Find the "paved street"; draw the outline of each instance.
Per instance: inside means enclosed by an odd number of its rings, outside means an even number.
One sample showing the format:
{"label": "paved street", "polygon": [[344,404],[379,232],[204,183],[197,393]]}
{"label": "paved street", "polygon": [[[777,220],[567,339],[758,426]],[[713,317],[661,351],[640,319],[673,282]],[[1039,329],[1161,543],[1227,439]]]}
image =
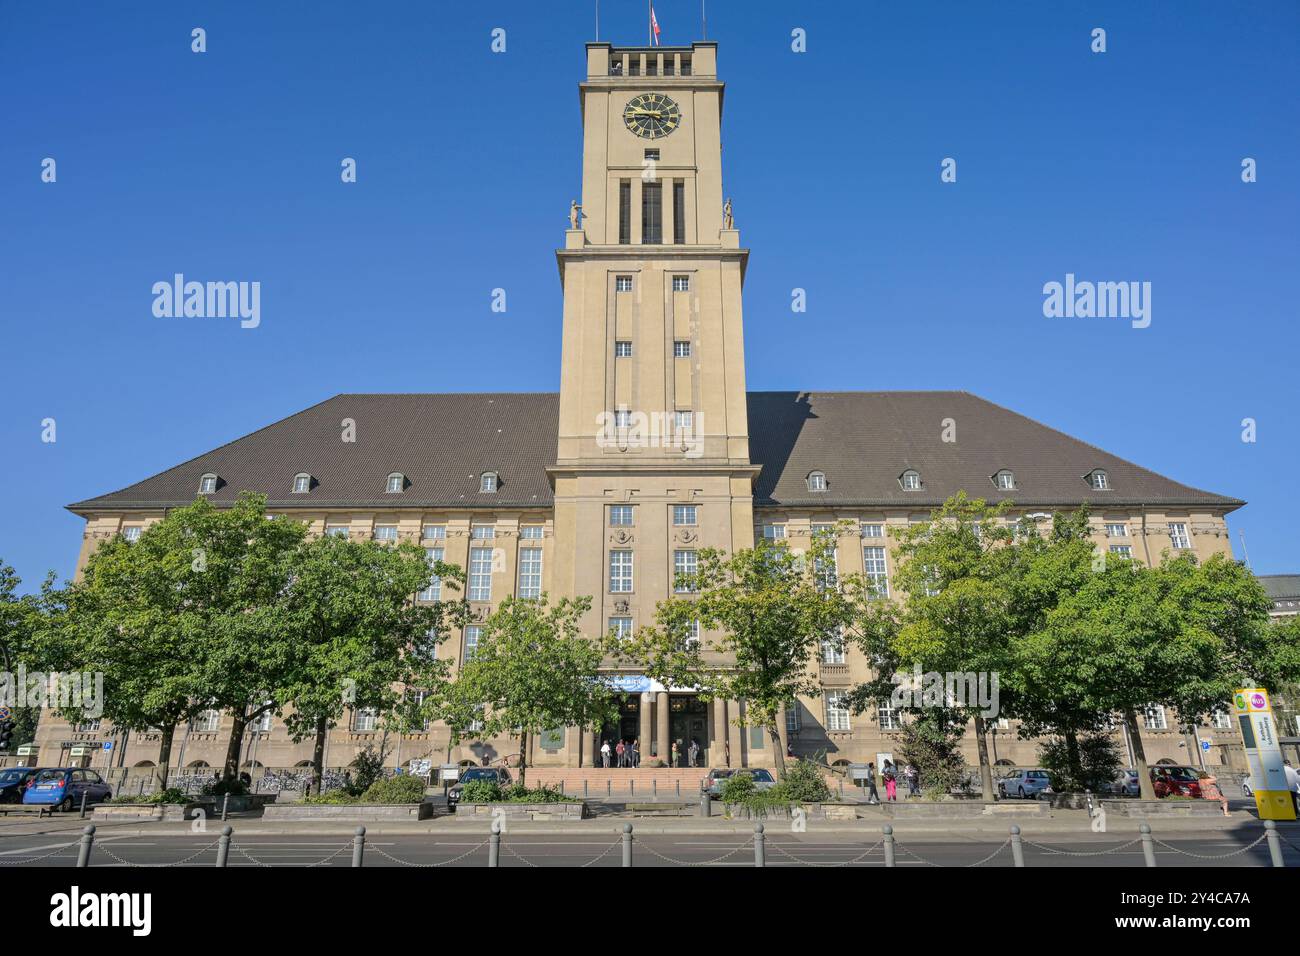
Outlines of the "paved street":
{"label": "paved street", "polygon": [[[505,833],[502,838],[501,866],[621,866],[621,839],[615,829],[603,824],[598,831],[585,823],[565,830]],[[884,866],[880,831],[861,828],[794,833],[773,824],[765,838],[767,866]],[[158,865],[213,866],[219,824],[202,834],[100,830],[92,855],[93,866]],[[487,833],[461,827],[455,832],[375,833],[366,840],[365,866],[434,865],[485,866],[488,858]],[[634,866],[698,865],[754,866],[753,838],[750,832],[668,832],[648,828],[634,840]],[[348,833],[240,833],[237,826],[229,866],[351,866],[351,841]],[[1133,833],[1095,835],[1054,833],[1040,837],[1025,836],[1025,866],[1143,866],[1142,848]],[[1012,855],[1005,839],[986,833],[914,833],[898,837],[897,866],[1012,866]],[[1261,836],[1258,829],[1231,832],[1177,832],[1156,839],[1159,866],[1270,866],[1264,842],[1244,852],[1237,852]],[[79,828],[70,826],[58,832],[0,833],[0,866],[67,866],[76,862]],[[1282,831],[1285,864],[1300,867],[1300,830],[1292,827]]]}

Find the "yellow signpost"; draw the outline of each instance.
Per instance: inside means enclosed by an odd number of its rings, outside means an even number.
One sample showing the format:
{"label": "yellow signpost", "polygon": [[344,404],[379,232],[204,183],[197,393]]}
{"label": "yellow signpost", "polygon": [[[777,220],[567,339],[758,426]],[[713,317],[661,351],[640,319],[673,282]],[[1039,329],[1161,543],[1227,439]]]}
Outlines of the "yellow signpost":
{"label": "yellow signpost", "polygon": [[1258,812],[1261,820],[1296,820],[1296,814],[1291,792],[1287,784],[1283,758],[1267,690],[1260,688],[1245,688],[1236,690],[1232,701],[1248,764]]}

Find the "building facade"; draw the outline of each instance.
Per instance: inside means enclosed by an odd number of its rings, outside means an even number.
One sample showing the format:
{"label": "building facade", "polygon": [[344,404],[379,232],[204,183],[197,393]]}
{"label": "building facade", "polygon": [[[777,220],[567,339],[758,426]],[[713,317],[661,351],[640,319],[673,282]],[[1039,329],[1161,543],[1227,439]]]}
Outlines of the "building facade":
{"label": "building facade", "polygon": [[[761,538],[805,543],[821,528],[849,522],[837,540],[838,572],[869,575],[887,592],[895,561],[890,529],[908,526],[956,492],[1013,503],[1016,517],[1090,505],[1098,550],[1154,563],[1166,552],[1231,553],[1225,516],[1243,503],[1180,484],[965,392],[747,392],[745,378],[742,294],[748,257],[722,184],[722,92],[714,42],[683,47],[624,48],[589,43],[580,94],[583,143],[582,198],[556,255],[563,292],[563,354],[559,394],[340,395],[135,485],[69,506],[87,521],[78,570],[98,545],[115,535],[131,536],[199,495],[227,505],[244,489],[266,494],[270,510],[308,523],[312,533],[421,543],[433,558],[464,567],[473,622],[481,622],[506,595],[590,595],[589,632],[628,631],[651,622],[656,603],[672,595],[675,572],[693,569],[699,548],[741,549]],[[775,757],[762,729],[744,727],[745,701],[704,701],[689,688],[667,687],[610,661],[608,677],[623,694],[619,722],[598,732],[560,727],[532,742],[532,766],[594,767],[602,740],[639,739],[643,759],[667,757],[672,742],[700,741],[705,766],[771,765]],[[877,760],[893,753],[898,718],[885,703],[850,714],[844,694],[869,674],[859,654],[829,648],[812,663],[823,692],[790,704],[781,723],[782,745],[835,762]],[[504,738],[451,745],[445,726],[398,737],[363,710],[331,732],[326,763],[341,767],[365,746],[383,747],[390,765],[419,759],[491,762],[513,757],[518,743]],[[43,719],[29,763],[148,768],[158,757],[158,735]],[[243,754],[247,767],[302,767],[310,758],[310,743],[290,742],[281,720],[271,715],[250,730]],[[213,712],[178,735],[175,764],[199,771],[222,762],[230,717]],[[1148,758],[1192,762],[1187,733],[1158,707],[1146,714]],[[992,753],[999,762],[1032,765],[1037,748],[1003,721],[992,735]],[[482,623],[470,623],[443,647],[457,661],[472,653]],[[1200,729],[1201,740],[1235,739],[1227,722]],[[415,600],[441,597],[437,581]]]}

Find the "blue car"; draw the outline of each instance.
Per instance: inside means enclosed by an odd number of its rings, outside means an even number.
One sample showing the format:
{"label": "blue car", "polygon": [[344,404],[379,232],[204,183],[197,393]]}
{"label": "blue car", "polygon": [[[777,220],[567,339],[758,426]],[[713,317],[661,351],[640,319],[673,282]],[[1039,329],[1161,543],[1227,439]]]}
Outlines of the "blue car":
{"label": "blue car", "polygon": [[22,803],[26,805],[54,805],[66,812],[79,808],[84,794],[87,806],[110,799],[112,795],[111,787],[93,770],[78,768],[52,768],[39,771],[23,794]]}
{"label": "blue car", "polygon": [[16,767],[0,770],[0,804],[16,804],[21,803],[24,792],[30,780],[39,772],[41,768],[32,768]]}

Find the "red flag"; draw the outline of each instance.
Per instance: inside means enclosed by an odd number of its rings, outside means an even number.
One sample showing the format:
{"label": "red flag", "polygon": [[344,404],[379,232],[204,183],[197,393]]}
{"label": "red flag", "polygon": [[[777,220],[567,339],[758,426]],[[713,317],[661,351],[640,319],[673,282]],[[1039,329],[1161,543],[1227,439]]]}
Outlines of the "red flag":
{"label": "red flag", "polygon": [[650,9],[650,14],[654,45],[659,45],[660,28],[655,15],[652,3]]}

